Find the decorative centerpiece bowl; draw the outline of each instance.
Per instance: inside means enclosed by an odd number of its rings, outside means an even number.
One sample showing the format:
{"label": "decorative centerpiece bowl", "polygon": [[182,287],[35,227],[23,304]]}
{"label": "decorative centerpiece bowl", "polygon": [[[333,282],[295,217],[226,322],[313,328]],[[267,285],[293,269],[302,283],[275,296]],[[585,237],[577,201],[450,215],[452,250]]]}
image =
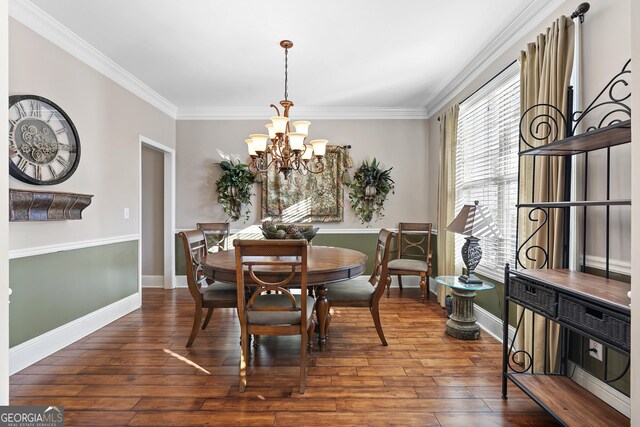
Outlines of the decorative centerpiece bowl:
{"label": "decorative centerpiece bowl", "polygon": [[320,227],[314,227],[310,225],[290,224],[276,224],[270,221],[265,221],[260,228],[263,234],[266,239],[305,239],[309,242],[314,238]]}

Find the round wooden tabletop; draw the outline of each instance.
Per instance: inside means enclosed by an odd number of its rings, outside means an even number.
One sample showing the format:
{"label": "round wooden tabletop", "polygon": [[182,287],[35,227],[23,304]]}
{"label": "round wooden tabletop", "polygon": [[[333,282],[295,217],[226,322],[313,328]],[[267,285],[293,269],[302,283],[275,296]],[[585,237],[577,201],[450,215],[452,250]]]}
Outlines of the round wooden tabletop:
{"label": "round wooden tabletop", "polygon": [[[360,275],[364,272],[367,255],[354,250],[336,247],[316,246],[308,246],[307,253],[307,284],[312,285],[318,285],[346,280]],[[207,254],[201,263],[203,267],[204,274],[218,281],[229,283],[236,283],[236,271],[235,250],[216,252]],[[261,266],[254,269],[261,272],[261,276],[267,276],[275,280],[289,276],[290,270],[285,267],[269,266]]]}

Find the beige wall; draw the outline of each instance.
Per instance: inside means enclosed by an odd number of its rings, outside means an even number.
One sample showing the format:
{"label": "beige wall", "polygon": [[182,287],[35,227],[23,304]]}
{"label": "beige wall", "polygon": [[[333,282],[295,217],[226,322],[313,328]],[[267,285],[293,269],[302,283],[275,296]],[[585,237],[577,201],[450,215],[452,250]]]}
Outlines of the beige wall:
{"label": "beige wall", "polygon": [[[632,142],[632,160],[635,167],[631,168],[632,182],[632,234],[635,238],[632,241],[631,255],[632,263],[632,291],[633,295],[631,311],[636,314],[631,318],[631,338],[632,342],[631,365],[636,368],[631,370],[631,400],[637,402],[640,395],[640,354],[640,316],[636,313],[640,313],[640,264],[640,242],[638,238],[640,227],[640,168],[637,167],[640,163],[640,144]],[[632,31],[632,58],[636,64],[640,58],[640,13],[640,2],[633,0],[631,8],[631,17],[630,21],[634,23]],[[632,111],[636,112],[636,117],[632,123],[632,135],[640,135],[640,120],[637,115],[640,110],[640,90],[634,90],[632,97]],[[633,427],[640,427],[640,404],[631,405],[631,419]],[[640,88],[640,73],[636,72],[632,74],[632,87]]]}
{"label": "beige wall", "polygon": [[[591,9],[586,15],[583,27],[583,99],[589,103],[620,69],[630,57],[631,30],[629,20],[630,0],[601,0],[591,3]],[[433,114],[428,123],[430,139],[430,165],[433,175],[429,181],[430,191],[437,191],[438,157],[434,154],[439,152],[439,123],[437,119],[444,109],[456,102],[460,102],[480,87],[497,73],[519,57],[520,50],[524,49],[527,43],[534,41],[537,34],[543,31],[561,14],[569,15],[582,1],[573,0],[565,2],[555,11],[535,30],[517,42],[495,61],[476,79],[461,90],[449,104]],[[630,198],[630,182],[628,174],[630,167],[630,144],[612,150],[612,198]],[[613,207],[611,211],[612,230],[626,230],[611,241],[611,258],[629,262],[630,258],[629,208],[619,208]],[[587,251],[588,255],[604,256],[604,227],[604,208],[591,209],[589,213],[589,236]],[[602,153],[594,153],[590,156],[589,165],[590,179],[589,198],[605,198],[606,166]],[[429,215],[437,215],[435,210]]]}
{"label": "beige wall", "polygon": [[143,145],[141,154],[142,158],[142,231],[142,275],[164,276],[164,153]]}
{"label": "beige wall", "polygon": [[[10,223],[9,249],[25,248],[135,234],[139,233],[138,191],[137,186],[140,171],[139,146],[139,134],[171,147],[175,147],[175,120],[155,108],[18,22],[10,18],[9,63],[9,94],[34,94],[49,98],[63,108],[73,121],[79,133],[82,151],[79,166],[74,175],[62,184],[46,187],[35,187],[10,178],[10,188],[75,192],[93,194],[93,202],[83,213],[83,220],[37,223]],[[127,206],[130,210],[130,219],[123,219],[123,210]]]}
{"label": "beige wall", "polygon": [[[362,161],[377,158],[385,168],[394,167],[391,173],[396,185],[395,194],[391,194],[385,209],[385,217],[371,225],[375,227],[396,227],[399,221],[425,221],[431,219],[426,211],[437,203],[437,193],[429,193],[428,138],[425,120],[312,120],[309,136],[326,138],[334,145],[352,145],[351,154],[356,166]],[[263,133],[265,121],[251,121],[239,120],[211,121],[177,121],[177,183],[176,228],[191,228],[199,221],[225,221],[226,217],[216,200],[215,182],[220,175],[219,163],[225,155],[236,155],[246,162],[248,158],[244,141],[250,133]],[[365,228],[353,214],[348,202],[348,191],[345,189],[345,220],[341,223],[328,223],[322,226],[327,229],[344,229]],[[245,223],[241,220],[232,224],[232,228],[239,228],[259,222],[260,206],[259,196],[252,198],[252,208],[250,220]],[[254,194],[259,195],[260,187],[257,183],[254,187]]]}
{"label": "beige wall", "polygon": [[[0,405],[9,405],[9,370],[8,366],[9,330],[8,324],[9,314],[8,294],[9,282],[8,243],[8,198],[3,196],[0,200]],[[8,93],[8,2],[0,2],[0,99],[7,99]],[[8,172],[7,161],[0,163],[0,190],[4,195],[8,194]],[[8,135],[7,110],[3,108],[0,117],[0,135]]]}

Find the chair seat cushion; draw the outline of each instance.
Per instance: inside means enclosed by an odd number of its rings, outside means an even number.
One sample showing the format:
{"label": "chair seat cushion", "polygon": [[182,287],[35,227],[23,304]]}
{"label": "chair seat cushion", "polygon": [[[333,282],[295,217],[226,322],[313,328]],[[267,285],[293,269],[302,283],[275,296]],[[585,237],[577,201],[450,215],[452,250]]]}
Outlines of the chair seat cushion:
{"label": "chair seat cushion", "polygon": [[[429,269],[427,262],[421,260],[407,259],[396,259],[388,261],[388,266],[389,270],[400,270],[420,272],[427,272]],[[392,274],[394,272],[389,272]]]}
{"label": "chair seat cushion", "polygon": [[375,289],[369,282],[368,279],[363,277],[326,285],[327,289],[327,298],[331,301],[369,301],[374,293]]}
{"label": "chair seat cushion", "polygon": [[217,283],[212,284],[202,291],[203,299],[205,301],[237,301],[237,286],[233,284]]}
{"label": "chair seat cushion", "polygon": [[[250,324],[271,325],[284,325],[289,324],[293,325],[301,323],[300,311],[254,311],[247,309],[247,319]],[[268,306],[285,308],[286,307],[292,307],[292,303],[288,295],[282,294],[263,294],[255,298],[254,307],[264,307]],[[315,301],[313,297],[306,295],[307,315],[307,320],[311,317],[313,312]],[[300,306],[300,295],[294,295],[298,306]]]}

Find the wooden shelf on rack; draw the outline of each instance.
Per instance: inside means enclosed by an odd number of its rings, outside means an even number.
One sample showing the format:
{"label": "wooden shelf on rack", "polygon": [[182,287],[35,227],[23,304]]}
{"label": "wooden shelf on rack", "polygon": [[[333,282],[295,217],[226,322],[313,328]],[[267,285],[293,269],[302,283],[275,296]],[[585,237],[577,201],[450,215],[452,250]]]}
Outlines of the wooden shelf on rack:
{"label": "wooden shelf on rack", "polygon": [[537,207],[548,208],[580,207],[599,206],[631,206],[631,199],[620,199],[618,200],[608,200],[586,201],[574,201],[552,202],[519,203],[516,207],[529,207],[533,208]]}
{"label": "wooden shelf on rack", "polygon": [[631,142],[631,121],[627,120],[606,127],[565,138],[562,140],[520,152],[520,155],[568,156],[578,154]]}
{"label": "wooden shelf on rack", "polygon": [[601,425],[622,426],[629,426],[631,420],[570,379],[564,376],[552,375],[536,375],[511,373],[507,376],[521,389],[535,401],[553,415],[566,426],[585,426],[590,425],[597,426]]}
{"label": "wooden shelf on rack", "polygon": [[566,269],[525,269],[523,270],[511,270],[512,273],[522,277],[529,278],[579,296],[586,297],[599,303],[628,313],[630,312],[630,299],[627,294],[631,289],[631,284],[590,274]]}

